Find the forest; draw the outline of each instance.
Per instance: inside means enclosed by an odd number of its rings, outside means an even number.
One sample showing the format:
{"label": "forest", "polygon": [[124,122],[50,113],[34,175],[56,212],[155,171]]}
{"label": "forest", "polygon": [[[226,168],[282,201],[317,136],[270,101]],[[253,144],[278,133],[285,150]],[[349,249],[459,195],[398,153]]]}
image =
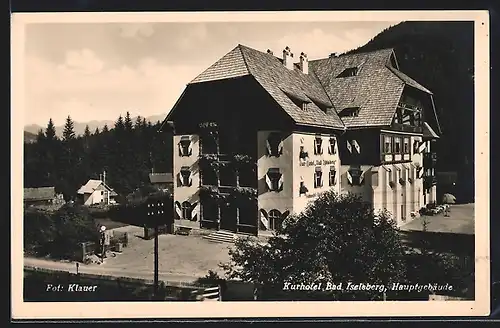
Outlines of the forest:
{"label": "forest", "polygon": [[70,116],[67,117],[61,137],[57,137],[53,120],[49,120],[45,130],[41,130],[36,137],[36,142],[24,144],[24,187],[55,186],[57,193],[63,193],[66,200],[75,199],[77,190],[90,179],[99,179],[99,175],[106,171],[106,183],[120,195],[117,201],[124,200],[126,196],[138,189],[149,185],[149,174],[153,170],[157,172],[171,172],[172,162],[172,134],[168,131],[160,131],[161,122],[152,123],[140,117],[133,122],[128,111],[124,117],[120,115],[112,127],[104,126],[101,130],[89,131],[88,126],[82,136],[74,133],[74,123]]}
{"label": "forest", "polygon": [[436,110],[442,133],[436,149],[438,156],[436,172],[454,171],[458,173],[457,188],[457,197],[463,201],[470,202],[474,201],[474,115],[475,111],[474,100],[474,22],[430,21],[426,22],[413,21],[401,23],[388,28],[377,35],[365,45],[347,53],[371,51],[386,48],[394,48],[398,62],[400,70],[428,88],[433,92]]}

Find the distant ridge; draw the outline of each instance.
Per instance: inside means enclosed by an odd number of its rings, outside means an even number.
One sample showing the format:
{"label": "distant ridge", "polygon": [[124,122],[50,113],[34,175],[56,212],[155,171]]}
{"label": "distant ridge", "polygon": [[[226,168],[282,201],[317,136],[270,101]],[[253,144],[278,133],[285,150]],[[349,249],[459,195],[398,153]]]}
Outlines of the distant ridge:
{"label": "distant ridge", "polygon": [[[77,135],[82,135],[84,132],[87,124],[92,134],[98,127],[100,131],[107,124],[110,129],[114,126],[115,121],[109,120],[92,120],[87,122],[74,122],[74,130]],[[24,126],[25,136],[25,142],[27,138],[32,138],[32,134],[36,141],[36,136],[40,129],[45,130],[46,125],[42,126],[34,124]],[[154,124],[158,121],[163,121],[167,114],[159,114],[145,117],[146,121],[148,121]],[[61,126],[56,126],[56,136],[62,136],[64,125],[59,125]],[[132,122],[136,122],[137,116],[132,117]],[[27,136],[26,132],[30,133]],[[47,118],[48,123],[49,118]]]}

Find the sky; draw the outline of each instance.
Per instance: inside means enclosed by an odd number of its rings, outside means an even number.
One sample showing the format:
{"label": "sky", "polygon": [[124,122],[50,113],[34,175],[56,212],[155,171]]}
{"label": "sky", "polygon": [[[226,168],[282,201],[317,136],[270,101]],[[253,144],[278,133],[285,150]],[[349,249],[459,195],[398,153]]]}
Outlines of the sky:
{"label": "sky", "polygon": [[129,111],[132,117],[139,115],[144,117],[168,113],[188,83],[239,43],[265,52],[269,48],[279,55],[287,45],[295,53],[306,52],[310,59],[323,58],[334,52],[340,53],[362,46],[384,29],[399,22],[261,22],[257,23],[243,22],[212,22],[110,23],[36,23],[26,25],[25,44],[25,125],[34,124],[45,126],[51,117],[56,125],[62,125],[68,115],[77,122],[86,122],[94,120],[113,120]]}

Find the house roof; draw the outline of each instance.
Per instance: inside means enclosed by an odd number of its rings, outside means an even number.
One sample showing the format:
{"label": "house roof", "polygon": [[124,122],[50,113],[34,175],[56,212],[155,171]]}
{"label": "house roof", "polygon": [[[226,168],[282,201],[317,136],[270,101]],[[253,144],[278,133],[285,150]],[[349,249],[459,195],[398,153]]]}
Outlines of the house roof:
{"label": "house roof", "polygon": [[439,136],[426,121],[423,124],[423,137],[425,138],[434,139],[438,139],[439,137]]}
{"label": "house roof", "polygon": [[24,200],[31,201],[46,200],[50,200],[55,198],[55,187],[41,187],[37,188],[24,188]]}
{"label": "house roof", "polygon": [[[337,114],[332,103],[317,77],[311,71],[307,74],[302,73],[296,64],[292,70],[285,67],[280,59],[271,54],[266,53],[241,45],[240,44],[189,83],[192,84],[251,75],[259,83],[276,102],[297,124],[317,126],[344,130],[344,124]],[[294,100],[309,103],[307,110],[303,110]]]}
{"label": "house roof", "polygon": [[[395,114],[398,103],[406,84],[432,95],[430,91],[391,65],[391,56],[396,57],[392,48],[368,52],[347,54],[329,58],[310,61],[310,67],[314,72],[321,82],[333,103],[338,111],[352,107],[359,107],[358,116],[352,117],[341,117],[346,127],[386,126],[390,125]],[[354,67],[358,68],[358,75],[346,77],[336,77],[345,70]]]}
{"label": "house roof", "polygon": [[110,191],[110,196],[117,196],[117,193],[111,188],[107,185],[102,182],[104,181],[98,180],[90,179],[85,185],[81,186],[77,192],[79,194],[93,193],[99,186],[104,185],[105,188]]}
{"label": "house roof", "polygon": [[[248,76],[252,76],[276,102],[297,124],[330,128],[342,130],[349,128],[390,126],[405,86],[415,88],[432,96],[432,92],[402,72],[398,70],[396,57],[392,48],[360,53],[353,53],[321,59],[309,61],[309,74],[303,74],[296,63],[293,70],[285,67],[283,60],[269,53],[265,53],[240,44],[191,81],[190,85],[206,82]],[[356,116],[339,117],[338,113],[347,108],[359,108]],[[337,77],[348,68],[358,68],[355,76]],[[309,105],[305,111],[300,105],[306,101]]]}
{"label": "house roof", "polygon": [[173,181],[173,177],[172,173],[150,173],[149,176],[150,182],[154,184],[157,183],[172,183]]}

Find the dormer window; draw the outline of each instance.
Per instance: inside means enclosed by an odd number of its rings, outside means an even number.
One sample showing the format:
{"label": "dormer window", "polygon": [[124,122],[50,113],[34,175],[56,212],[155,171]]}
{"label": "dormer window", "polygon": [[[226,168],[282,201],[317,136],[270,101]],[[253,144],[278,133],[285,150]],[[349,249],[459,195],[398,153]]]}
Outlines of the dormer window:
{"label": "dormer window", "polygon": [[339,116],[342,117],[358,117],[359,113],[359,107],[347,107],[349,108],[344,108],[343,110],[339,112]]}
{"label": "dormer window", "polygon": [[314,140],[314,154],[317,155],[322,155],[323,153],[322,144],[322,140],[321,136],[316,136]]}
{"label": "dormer window", "polygon": [[302,109],[303,111],[307,111],[308,109],[308,107],[309,103],[307,102],[302,102]]}
{"label": "dormer window", "polygon": [[180,138],[179,145],[179,156],[191,156],[192,154],[192,150],[190,137],[188,136],[183,136]]}
{"label": "dormer window", "polygon": [[267,155],[270,156],[279,157],[283,152],[283,142],[281,134],[276,132],[271,132],[268,137],[266,141]]}
{"label": "dormer window", "polygon": [[337,78],[349,77],[356,76],[358,73],[359,72],[359,68],[357,67],[351,67],[347,68],[338,75]]}

